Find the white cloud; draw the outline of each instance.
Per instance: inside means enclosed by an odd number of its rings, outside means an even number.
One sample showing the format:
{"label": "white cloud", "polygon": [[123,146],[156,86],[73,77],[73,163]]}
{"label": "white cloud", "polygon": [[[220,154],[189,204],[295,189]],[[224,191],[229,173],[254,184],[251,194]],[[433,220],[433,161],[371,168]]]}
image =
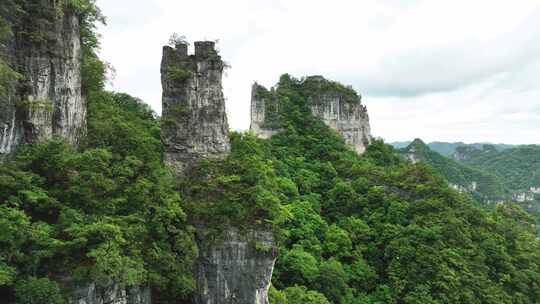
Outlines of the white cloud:
{"label": "white cloud", "polygon": [[514,143],[539,143],[537,134],[540,130],[540,82],[540,16],[540,4],[536,1],[459,1],[303,0],[288,1],[270,0],[233,0],[229,1],[209,0],[188,1],[158,0],[100,0],[103,11],[109,18],[109,26],[103,29],[103,57],[117,68],[117,75],[114,88],[145,99],[159,112],[161,91],[159,72],[161,49],[172,32],[178,32],[194,40],[219,39],[223,58],[233,65],[224,82],[230,125],[235,129],[249,128],[249,103],[251,82],[256,81],[269,86],[274,84],[283,72],[298,76],[320,74],[353,86],[361,92],[370,113],[374,134],[391,141],[419,137],[430,140],[488,141]]}

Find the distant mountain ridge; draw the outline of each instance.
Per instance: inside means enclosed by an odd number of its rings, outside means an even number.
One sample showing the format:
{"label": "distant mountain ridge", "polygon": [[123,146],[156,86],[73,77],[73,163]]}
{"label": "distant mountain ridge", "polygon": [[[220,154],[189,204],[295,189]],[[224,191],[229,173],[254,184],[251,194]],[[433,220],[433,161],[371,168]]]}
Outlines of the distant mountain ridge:
{"label": "distant mountain ridge", "polygon": [[451,156],[456,160],[469,166],[494,173],[504,179],[507,187],[513,192],[517,192],[530,191],[531,188],[540,188],[540,145],[525,145],[501,151],[490,145],[484,145],[480,150],[472,147],[458,147],[456,152]]}
{"label": "distant mountain ridge", "polygon": [[[453,155],[458,147],[469,147],[477,149],[482,149],[484,145],[490,145],[495,147],[499,151],[503,151],[511,148],[516,147],[516,145],[504,144],[503,143],[493,144],[488,142],[482,143],[475,143],[469,144],[462,142],[447,142],[435,141],[426,144],[430,149],[441,154],[441,155],[449,157]],[[414,141],[398,141],[389,143],[391,145],[395,148],[398,149],[404,148],[411,144]]]}
{"label": "distant mountain ridge", "polygon": [[453,159],[444,156],[432,149],[420,139],[416,139],[406,147],[396,150],[403,156],[413,162],[417,162],[422,161],[430,165],[448,180],[449,184],[458,191],[469,193],[478,201],[486,203],[497,203],[505,200],[508,196],[504,189],[502,182],[494,175],[481,170],[464,165]]}
{"label": "distant mountain ridge", "polygon": [[[461,143],[448,143],[434,142],[426,145],[421,139],[416,139],[405,147],[396,149],[399,154],[414,162],[422,161],[430,165],[448,180],[450,185],[461,192],[470,193],[477,201],[490,204],[511,201],[519,204],[538,219],[540,219],[540,145],[530,145],[514,146],[501,144],[497,145],[489,144],[469,144],[457,145],[452,153],[452,145]],[[445,151],[451,154],[444,155],[432,147]],[[402,146],[405,142],[399,142],[396,146]]]}

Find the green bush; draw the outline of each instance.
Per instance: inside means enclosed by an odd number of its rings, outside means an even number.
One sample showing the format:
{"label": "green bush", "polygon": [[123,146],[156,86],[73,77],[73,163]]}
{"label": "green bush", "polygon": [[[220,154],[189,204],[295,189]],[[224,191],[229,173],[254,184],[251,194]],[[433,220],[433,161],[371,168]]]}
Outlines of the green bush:
{"label": "green bush", "polygon": [[55,282],[50,280],[46,278],[35,278],[31,277],[27,280],[21,281],[17,283],[16,288],[16,295],[18,304],[64,304],[65,302],[61,294],[59,286]]}

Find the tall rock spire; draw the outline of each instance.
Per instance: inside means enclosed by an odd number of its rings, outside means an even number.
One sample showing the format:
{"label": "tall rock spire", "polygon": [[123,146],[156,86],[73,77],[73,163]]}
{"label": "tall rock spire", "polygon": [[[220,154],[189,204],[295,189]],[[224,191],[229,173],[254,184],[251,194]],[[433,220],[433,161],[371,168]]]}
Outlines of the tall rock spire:
{"label": "tall rock spire", "polygon": [[[224,63],[216,52],[214,42],[203,41],[195,43],[195,55],[189,55],[187,43],[179,43],[174,47],[164,46],[161,70],[163,91],[162,140],[165,150],[165,163],[173,168],[179,174],[185,173],[198,159],[222,159],[230,152],[230,146],[224,97],[222,91],[222,77]],[[221,241],[209,240],[201,240],[199,253],[194,274],[197,286],[193,299],[195,304],[238,303],[253,304],[268,304],[268,292],[277,252],[272,250],[262,252],[254,247],[253,243],[263,244],[269,248],[275,248],[275,241],[272,231],[264,229],[255,229],[242,233],[235,227],[225,227]]]}
{"label": "tall rock spire", "polygon": [[165,151],[165,162],[180,173],[189,167],[196,160],[201,158],[220,159],[228,154],[230,147],[224,97],[222,91],[222,74],[225,65],[216,51],[214,42],[208,41],[195,42],[195,55],[188,55],[188,45],[180,42],[174,47],[164,46],[161,67],[161,78],[163,90],[162,101],[163,108],[162,119],[162,140]]}

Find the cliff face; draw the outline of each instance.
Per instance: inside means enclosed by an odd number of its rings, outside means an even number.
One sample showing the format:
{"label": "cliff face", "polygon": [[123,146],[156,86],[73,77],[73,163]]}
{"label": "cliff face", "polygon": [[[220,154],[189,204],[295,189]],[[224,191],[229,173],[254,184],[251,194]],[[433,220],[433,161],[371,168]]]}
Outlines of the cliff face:
{"label": "cliff face", "polygon": [[[351,96],[350,91],[346,92],[335,85],[327,87],[323,85],[317,86],[317,83],[326,84],[328,81],[318,76],[313,76],[308,78],[312,85],[314,82],[316,89],[308,93],[307,101],[313,115],[321,119],[326,125],[340,133],[345,140],[346,144],[352,148],[359,154],[364,153],[366,148],[371,142],[371,132],[367,108],[362,104],[359,96]],[[263,87],[255,83],[252,88],[251,113],[251,124],[250,129],[262,138],[268,138],[280,131],[276,121],[279,115],[279,100],[276,95],[267,90]]]}
{"label": "cliff face", "polygon": [[339,93],[330,92],[319,96],[319,102],[311,106],[311,110],[314,115],[322,119],[324,123],[341,134],[347,144],[360,154],[364,153],[371,140],[371,133],[367,108],[363,105],[359,103],[350,103],[345,101]]}
{"label": "cliff face", "polygon": [[[222,75],[224,64],[214,47],[214,42],[195,42],[195,55],[188,55],[187,45],[180,43],[175,48],[164,46],[161,70],[163,91],[162,140],[165,150],[165,162],[174,168],[177,173],[181,174],[189,170],[192,164],[199,159],[220,159],[226,157],[230,150],[230,146],[224,97],[222,91]],[[268,304],[268,290],[275,260],[275,243],[271,231],[253,229],[241,235],[235,227],[230,227],[224,230],[222,241],[199,240],[200,254],[196,263],[195,276],[197,284],[194,300],[195,304],[218,304],[225,303]]]}
{"label": "cliff face", "polygon": [[81,51],[79,19],[76,14],[67,9],[59,10],[52,1],[46,9],[56,11],[44,28],[39,28],[38,38],[29,36],[30,28],[31,20],[21,19],[19,23],[13,26],[14,37],[9,41],[8,62],[22,77],[15,90],[1,97],[2,111],[0,115],[0,154],[7,154],[12,152],[22,143],[34,143],[49,139],[54,135],[61,136],[71,143],[77,144],[84,133],[86,122],[86,104],[81,92]]}
{"label": "cliff face", "polygon": [[222,158],[229,152],[230,147],[224,97],[222,91],[222,76],[224,64],[214,48],[214,42],[205,41],[195,43],[195,55],[188,56],[187,45],[179,44],[174,48],[166,46],[163,49],[163,57],[161,67],[161,76],[163,91],[162,102],[163,108],[162,139],[165,150],[165,161],[179,172],[183,171],[199,158]]}
{"label": "cliff face", "polygon": [[198,292],[194,301],[198,304],[240,303],[268,304],[268,291],[276,257],[275,242],[271,231],[252,231],[243,236],[235,228],[229,228],[220,242],[202,249],[200,259],[197,265],[196,278],[198,286]]}
{"label": "cliff face", "polygon": [[134,287],[130,287],[120,288],[119,286],[115,285],[110,288],[98,288],[95,284],[91,284],[83,288],[79,288],[72,292],[68,300],[68,303],[73,304],[151,304],[151,296],[149,288],[136,286]]}

